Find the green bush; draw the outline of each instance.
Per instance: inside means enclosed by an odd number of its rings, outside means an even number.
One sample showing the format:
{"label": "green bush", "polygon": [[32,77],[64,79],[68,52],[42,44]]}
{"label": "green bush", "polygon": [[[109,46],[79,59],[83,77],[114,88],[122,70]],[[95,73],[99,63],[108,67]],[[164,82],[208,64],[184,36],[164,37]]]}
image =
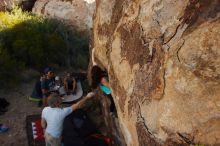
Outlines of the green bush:
{"label": "green bush", "polygon": [[10,12],[0,12],[0,74],[0,84],[4,82],[9,83],[10,81],[5,79],[5,76],[11,80],[17,80],[12,73],[15,71],[18,73],[23,70],[28,68],[32,68],[38,70],[42,70],[44,67],[49,66],[56,68],[63,67],[71,67],[77,69],[85,69],[88,64],[89,53],[88,48],[88,39],[86,36],[82,36],[75,31],[70,30],[61,22],[57,20],[36,16],[28,12],[22,12],[21,9],[16,8]]}

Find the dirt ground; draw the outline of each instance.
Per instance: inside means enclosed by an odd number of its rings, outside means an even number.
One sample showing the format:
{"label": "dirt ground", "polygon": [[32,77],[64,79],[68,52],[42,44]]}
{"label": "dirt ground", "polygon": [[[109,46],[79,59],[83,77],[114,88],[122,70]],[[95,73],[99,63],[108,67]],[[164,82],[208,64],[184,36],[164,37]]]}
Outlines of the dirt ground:
{"label": "dirt ground", "polygon": [[0,90],[0,98],[4,98],[8,101],[10,102],[10,106],[8,107],[8,111],[4,115],[0,115],[0,123],[7,124],[10,128],[9,132],[4,133],[0,133],[0,145],[3,146],[28,146],[28,142],[26,132],[26,122],[25,120],[27,115],[37,114],[41,113],[42,108],[39,108],[37,103],[36,102],[32,102],[27,99],[27,96],[31,94],[32,88],[34,84],[35,83],[26,83],[28,84],[23,84],[20,88],[12,90],[13,91]]}

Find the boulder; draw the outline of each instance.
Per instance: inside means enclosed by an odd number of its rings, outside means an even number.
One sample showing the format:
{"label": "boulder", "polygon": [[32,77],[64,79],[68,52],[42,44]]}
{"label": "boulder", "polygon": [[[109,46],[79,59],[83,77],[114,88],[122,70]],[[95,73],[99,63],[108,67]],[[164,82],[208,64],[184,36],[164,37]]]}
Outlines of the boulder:
{"label": "boulder", "polygon": [[89,32],[92,27],[92,16],[94,12],[95,8],[95,1],[93,0],[37,0],[32,11],[34,13],[38,15],[41,15],[62,20],[69,26],[74,28],[79,31],[84,31]]}
{"label": "boulder", "polygon": [[0,11],[12,10],[11,9],[13,8],[13,4],[14,6],[16,5],[22,8],[22,10],[31,11],[36,0],[1,0],[0,3]]}
{"label": "boulder", "polygon": [[220,0],[190,0],[184,1],[162,0],[97,0],[94,18],[92,43],[95,50],[95,59],[99,66],[103,67],[108,71],[109,79],[111,85],[113,98],[117,109],[119,124],[125,139],[126,145],[130,146],[165,145],[188,145],[193,144],[216,145],[220,145],[220,39]]}

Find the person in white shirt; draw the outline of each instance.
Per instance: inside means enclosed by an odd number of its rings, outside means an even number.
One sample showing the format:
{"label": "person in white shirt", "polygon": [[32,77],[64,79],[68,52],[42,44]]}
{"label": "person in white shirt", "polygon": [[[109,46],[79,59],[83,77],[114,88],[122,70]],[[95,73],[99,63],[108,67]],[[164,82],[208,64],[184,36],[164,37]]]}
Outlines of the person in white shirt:
{"label": "person in white shirt", "polygon": [[49,106],[44,108],[42,112],[41,124],[42,126],[45,130],[45,140],[46,146],[60,146],[61,144],[61,136],[63,128],[63,124],[64,118],[68,115],[73,111],[81,107],[81,105],[85,103],[86,100],[94,96],[94,94],[93,92],[89,92],[86,97],[83,98],[83,99],[69,107],[62,108],[61,106],[62,104],[62,99],[59,95],[54,93],[49,96],[48,99],[48,104]]}

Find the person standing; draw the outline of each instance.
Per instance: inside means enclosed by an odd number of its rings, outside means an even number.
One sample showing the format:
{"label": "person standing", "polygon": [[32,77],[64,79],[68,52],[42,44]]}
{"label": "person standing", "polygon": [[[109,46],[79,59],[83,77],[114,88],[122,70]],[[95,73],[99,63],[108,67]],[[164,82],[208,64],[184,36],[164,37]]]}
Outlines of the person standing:
{"label": "person standing", "polygon": [[44,130],[45,128],[45,140],[46,146],[61,146],[61,136],[63,128],[63,124],[64,118],[75,110],[79,108],[84,104],[86,100],[94,96],[94,94],[93,92],[89,92],[86,97],[83,98],[83,99],[69,107],[62,108],[61,106],[62,104],[62,99],[58,94],[54,93],[50,94],[48,98],[48,104],[49,106],[44,108],[42,112],[41,124],[43,128]]}

